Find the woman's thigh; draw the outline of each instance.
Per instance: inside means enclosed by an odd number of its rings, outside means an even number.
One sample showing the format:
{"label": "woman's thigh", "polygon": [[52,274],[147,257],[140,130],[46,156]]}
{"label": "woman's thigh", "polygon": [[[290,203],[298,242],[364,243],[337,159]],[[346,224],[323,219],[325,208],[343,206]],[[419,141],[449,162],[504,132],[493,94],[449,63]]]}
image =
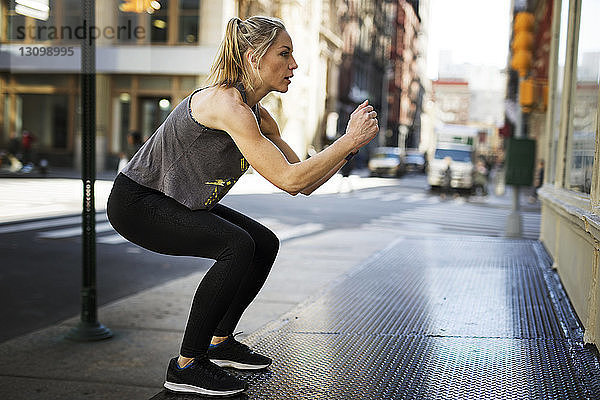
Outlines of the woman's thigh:
{"label": "woman's thigh", "polygon": [[246,253],[252,253],[254,245],[252,237],[242,228],[231,222],[208,210],[190,210],[173,199],[158,192],[139,196],[133,201],[118,193],[111,193],[108,206],[109,219],[114,228],[123,236],[130,241],[142,247],[162,254],[194,256],[217,259],[239,248]]}
{"label": "woman's thigh", "polygon": [[253,239],[256,245],[257,249],[273,251],[277,252],[279,245],[279,240],[275,234],[270,229],[253,219],[239,212],[221,204],[216,204],[211,210],[212,213],[224,219],[246,231]]}

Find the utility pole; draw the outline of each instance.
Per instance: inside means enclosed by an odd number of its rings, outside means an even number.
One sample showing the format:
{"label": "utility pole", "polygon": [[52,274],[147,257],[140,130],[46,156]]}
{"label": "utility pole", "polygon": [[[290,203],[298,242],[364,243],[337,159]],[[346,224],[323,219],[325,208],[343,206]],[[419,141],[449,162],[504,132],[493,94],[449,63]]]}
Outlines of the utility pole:
{"label": "utility pole", "polygon": [[82,24],[86,33],[81,43],[81,86],[82,132],[82,171],[83,193],[82,230],[82,256],[81,321],[66,335],[67,339],[78,341],[95,341],[112,337],[112,332],[107,328],[98,322],[97,315],[96,280],[96,245],[94,188],[96,171],[95,166],[95,137],[96,133],[95,118],[96,109],[95,38],[86,36],[91,35],[91,27],[95,26],[95,0],[81,0],[82,12]]}

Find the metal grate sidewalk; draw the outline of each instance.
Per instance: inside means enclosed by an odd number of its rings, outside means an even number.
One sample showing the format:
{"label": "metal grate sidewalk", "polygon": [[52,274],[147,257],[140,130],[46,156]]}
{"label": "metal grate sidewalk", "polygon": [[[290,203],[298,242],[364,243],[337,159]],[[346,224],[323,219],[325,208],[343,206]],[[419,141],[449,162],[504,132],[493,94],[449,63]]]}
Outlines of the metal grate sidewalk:
{"label": "metal grate sidewalk", "polygon": [[[275,360],[268,371],[240,374],[251,387],[242,398],[263,399],[600,399],[600,368],[593,352],[583,346],[582,333],[543,248],[538,241],[450,236],[446,238],[401,239],[374,257],[326,291],[295,309],[282,320],[269,324],[247,338],[246,342]],[[154,398],[187,398],[163,392]]]}

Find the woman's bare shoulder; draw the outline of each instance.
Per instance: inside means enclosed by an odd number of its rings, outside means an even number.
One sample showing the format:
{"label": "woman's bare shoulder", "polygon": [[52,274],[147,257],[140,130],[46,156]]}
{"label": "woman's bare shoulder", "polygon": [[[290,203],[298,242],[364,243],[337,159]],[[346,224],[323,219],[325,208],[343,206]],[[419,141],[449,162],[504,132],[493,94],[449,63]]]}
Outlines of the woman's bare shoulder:
{"label": "woman's bare shoulder", "polygon": [[218,129],[222,129],[221,122],[223,119],[223,113],[226,113],[239,107],[245,105],[240,93],[237,89],[232,87],[228,88],[214,86],[206,88],[195,93],[191,99],[190,104],[192,115],[198,122],[210,128]]}

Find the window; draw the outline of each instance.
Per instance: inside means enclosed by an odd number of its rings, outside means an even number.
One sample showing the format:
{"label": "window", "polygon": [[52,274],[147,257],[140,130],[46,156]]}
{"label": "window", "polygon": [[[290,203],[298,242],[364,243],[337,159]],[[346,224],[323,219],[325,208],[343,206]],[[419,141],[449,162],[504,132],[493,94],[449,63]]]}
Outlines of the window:
{"label": "window", "polygon": [[[59,33],[63,41],[79,43],[81,40],[77,38],[75,31],[78,27],[82,25],[82,17],[81,0],[62,0],[61,5],[60,3],[62,17],[62,21],[58,24],[63,32]],[[51,2],[51,8],[53,4],[57,7],[59,6],[59,2]]]}
{"label": "window", "polygon": [[[553,141],[552,148],[552,160],[551,165],[555,166],[557,158],[557,151],[560,129],[561,108],[565,66],[566,58],[567,34],[569,15],[569,0],[563,0],[562,2],[560,18],[560,26],[558,48],[558,58],[555,94],[554,111],[554,119],[552,131],[553,135],[551,139]],[[550,179],[551,183],[555,181],[555,168],[553,167],[550,171],[551,175]]]}
{"label": "window", "polygon": [[150,35],[152,43],[166,43],[168,40],[168,18],[167,11],[169,6],[168,4],[168,0],[161,0],[160,3],[161,7],[150,15],[150,29],[151,35]]}
{"label": "window", "polygon": [[[123,31],[128,33],[125,34],[119,32],[116,36],[117,42],[122,43],[131,44],[135,43],[137,39],[135,34],[130,33],[138,27],[138,14],[130,12],[124,12],[119,9],[117,16],[117,23],[118,27],[127,27],[127,29]],[[147,30],[145,28],[143,37],[146,37]],[[142,25],[140,28],[144,28]]]}
{"label": "window", "polygon": [[569,142],[570,147],[569,152],[566,185],[569,189],[589,194],[591,187],[595,144],[595,136],[598,101],[598,95],[600,79],[600,43],[598,39],[600,35],[600,26],[597,22],[597,17],[600,13],[600,3],[596,0],[582,0],[581,15],[575,72],[574,86],[570,117],[572,122],[572,132]]}
{"label": "window", "polygon": [[199,0],[179,0],[179,28],[178,41],[182,43],[198,43],[199,23]]}
{"label": "window", "polygon": [[7,37],[6,39],[10,41],[23,41],[25,38],[25,16],[17,14],[14,10],[15,6],[15,1],[8,1],[9,6],[5,8],[3,6],[3,12],[7,13],[6,14],[6,20],[8,24]]}

